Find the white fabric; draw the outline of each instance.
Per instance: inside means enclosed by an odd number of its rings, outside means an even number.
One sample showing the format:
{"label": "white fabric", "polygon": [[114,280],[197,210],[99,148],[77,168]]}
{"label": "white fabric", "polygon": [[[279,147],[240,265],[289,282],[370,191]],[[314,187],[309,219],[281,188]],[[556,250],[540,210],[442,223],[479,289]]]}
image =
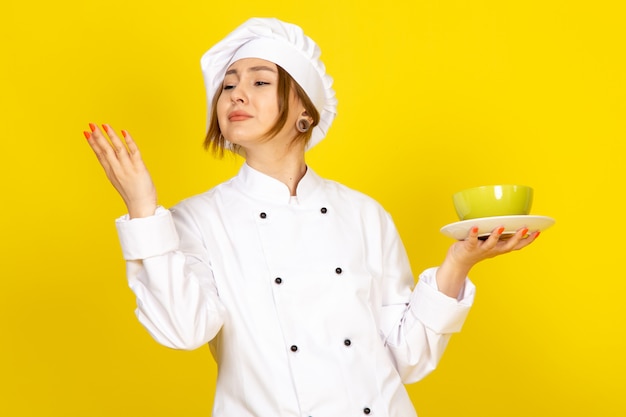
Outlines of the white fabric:
{"label": "white fabric", "polygon": [[417,382],[436,367],[452,332],[459,331],[473,302],[475,287],[468,279],[458,300],[443,295],[436,289],[435,268],[424,271],[415,287],[407,256],[390,216],[371,198],[316,175],[310,168],[297,187],[297,199],[292,198],[285,184],[243,165],[237,177],[203,194],[187,199],[168,211],[161,208],[150,218],[128,220],[127,215],[116,222],[127,266],[129,283],[137,298],[137,317],[157,341],[172,348],[193,349],[209,342],[219,368],[213,417],[315,416],[359,416],[368,408],[370,415],[404,417],[416,415],[403,383]]}
{"label": "white fabric", "polygon": [[321,52],[317,44],[296,25],[273,18],[250,18],[204,54],[200,60],[207,94],[208,125],[211,115],[213,98],[222,85],[226,71],[234,61],[244,58],[259,58],[275,63],[287,71],[305,91],[320,114],[320,122],[313,130],[307,149],[311,148],[325,137],[336,115],[337,100],[332,86],[333,80],[326,72],[325,66],[320,59]]}

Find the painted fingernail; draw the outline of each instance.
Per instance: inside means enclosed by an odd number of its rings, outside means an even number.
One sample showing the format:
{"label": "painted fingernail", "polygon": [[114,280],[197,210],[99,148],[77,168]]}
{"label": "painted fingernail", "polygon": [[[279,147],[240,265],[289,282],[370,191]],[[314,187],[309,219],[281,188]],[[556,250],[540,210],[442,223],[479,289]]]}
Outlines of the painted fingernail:
{"label": "painted fingernail", "polygon": [[498,228],[496,232],[498,234],[502,234],[504,232],[505,228],[505,227],[502,226]]}
{"label": "painted fingernail", "polygon": [[108,134],[108,128],[106,124],[103,124],[102,126],[106,133],[107,132]]}
{"label": "painted fingernail", "polygon": [[95,132],[96,127],[95,124],[91,123],[89,123],[89,126],[91,130],[91,132]]}
{"label": "painted fingernail", "polygon": [[477,226],[473,226],[475,227],[472,227],[471,232],[472,233],[478,233],[479,229]]}
{"label": "painted fingernail", "polygon": [[522,228],[522,236],[526,236],[528,233],[529,228],[528,230],[528,228],[524,228],[523,230]]}
{"label": "painted fingernail", "polygon": [[127,131],[123,130],[121,132],[124,138],[126,138],[128,135]]}
{"label": "painted fingernail", "polygon": [[535,235],[535,240],[538,236],[539,238],[539,235],[542,233],[539,231],[537,231]]}
{"label": "painted fingernail", "polygon": [[85,131],[83,132],[86,139],[89,140],[91,138],[91,134],[89,132]]}

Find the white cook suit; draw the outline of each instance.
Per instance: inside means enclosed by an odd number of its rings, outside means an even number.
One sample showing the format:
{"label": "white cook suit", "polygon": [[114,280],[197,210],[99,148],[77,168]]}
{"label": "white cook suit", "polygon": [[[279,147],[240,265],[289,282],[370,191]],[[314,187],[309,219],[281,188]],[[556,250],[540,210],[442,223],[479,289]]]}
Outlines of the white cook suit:
{"label": "white cook suit", "polygon": [[178,349],[193,349],[208,343],[219,366],[212,417],[321,417],[374,416],[405,417],[417,415],[403,384],[419,380],[435,368],[452,333],[459,331],[473,301],[475,286],[467,279],[458,300],[445,296],[436,289],[435,268],[423,272],[416,286],[402,242],[389,214],[372,198],[319,176],[309,168],[297,186],[297,197],[291,197],[288,188],[282,183],[244,164],[237,176],[207,192],[184,200],[170,210],[158,209],[154,216],[129,220],[127,215],[116,222],[127,269],[129,284],[137,297],[137,317],[159,344]]}

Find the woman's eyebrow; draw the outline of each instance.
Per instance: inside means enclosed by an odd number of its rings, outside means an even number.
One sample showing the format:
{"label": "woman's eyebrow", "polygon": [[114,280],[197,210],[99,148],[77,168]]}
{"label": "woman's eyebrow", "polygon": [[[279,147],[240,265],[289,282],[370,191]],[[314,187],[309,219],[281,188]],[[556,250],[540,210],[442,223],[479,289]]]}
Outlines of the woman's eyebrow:
{"label": "woman's eyebrow", "polygon": [[[265,66],[261,65],[262,66],[256,66],[248,68],[247,71],[251,72],[262,71],[268,71],[276,73],[277,71],[269,66]],[[225,75],[237,74],[239,72],[235,69],[232,69],[227,71]]]}
{"label": "woman's eyebrow", "polygon": [[264,71],[277,72],[276,70],[268,66],[255,66],[248,69],[250,71]]}

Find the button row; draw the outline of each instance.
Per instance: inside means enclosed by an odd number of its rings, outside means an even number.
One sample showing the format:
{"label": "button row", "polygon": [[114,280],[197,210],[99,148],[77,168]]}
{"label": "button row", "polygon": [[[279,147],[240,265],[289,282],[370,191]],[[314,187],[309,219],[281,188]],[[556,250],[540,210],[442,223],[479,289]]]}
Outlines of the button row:
{"label": "button row", "polygon": [[[350,339],[345,339],[343,343],[344,343],[344,345],[348,347],[351,346],[352,343]],[[297,352],[299,348],[298,347],[297,345],[292,345],[291,344],[290,349],[293,352]]]}
{"label": "button row", "polygon": [[[282,278],[280,277],[276,277],[274,280],[275,283],[279,285],[283,282]],[[336,274],[342,274],[343,271],[341,267],[340,269],[339,267],[335,269]]]}
{"label": "button row", "polygon": [[[267,217],[267,213],[263,212],[261,212],[260,211],[259,216],[262,219],[266,219]],[[320,211],[322,214],[326,214],[328,211],[329,210],[325,207],[322,207],[320,210]]]}

